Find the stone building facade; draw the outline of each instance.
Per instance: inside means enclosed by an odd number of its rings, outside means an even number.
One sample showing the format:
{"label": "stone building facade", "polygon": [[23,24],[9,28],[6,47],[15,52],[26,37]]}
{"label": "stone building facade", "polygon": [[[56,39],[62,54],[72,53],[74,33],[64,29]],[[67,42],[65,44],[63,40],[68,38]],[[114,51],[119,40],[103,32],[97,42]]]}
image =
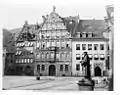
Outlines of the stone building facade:
{"label": "stone building facade", "polygon": [[36,50],[36,57],[35,69],[35,76],[37,73],[37,66],[40,67],[40,71],[41,75],[59,76],[70,75],[71,75],[71,42],[71,33],[68,31],[66,26],[64,22],[64,19],[57,14],[55,10],[55,8],[53,8],[53,10],[49,15],[43,16],[43,20],[44,20],[42,27],[42,28],[39,29],[37,35]]}

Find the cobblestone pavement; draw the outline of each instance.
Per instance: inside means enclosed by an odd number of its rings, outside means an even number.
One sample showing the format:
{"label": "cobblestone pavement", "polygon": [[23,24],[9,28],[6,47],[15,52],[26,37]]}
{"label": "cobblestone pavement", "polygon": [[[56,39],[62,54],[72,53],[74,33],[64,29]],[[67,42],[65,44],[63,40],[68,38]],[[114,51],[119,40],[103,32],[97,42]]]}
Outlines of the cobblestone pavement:
{"label": "cobblestone pavement", "polygon": [[[78,80],[82,79],[82,77],[54,77],[46,76],[42,76],[40,80],[36,80],[36,77],[35,76],[29,77],[31,76],[4,76],[3,79],[3,89],[10,90],[10,89],[13,90],[33,90],[48,91],[59,91],[57,90],[62,91],[79,91],[78,88],[77,84]],[[106,84],[102,83],[99,83],[95,85],[95,89],[93,90],[98,91],[107,91],[107,87]],[[99,80],[102,78],[94,78],[93,79]]]}

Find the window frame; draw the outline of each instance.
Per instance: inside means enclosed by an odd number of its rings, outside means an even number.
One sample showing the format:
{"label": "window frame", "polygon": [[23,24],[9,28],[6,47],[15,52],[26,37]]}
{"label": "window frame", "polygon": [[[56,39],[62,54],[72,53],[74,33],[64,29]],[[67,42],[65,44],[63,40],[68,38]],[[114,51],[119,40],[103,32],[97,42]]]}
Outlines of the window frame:
{"label": "window frame", "polygon": [[[76,54],[76,59],[76,60],[80,60],[81,59],[80,54]],[[79,55],[79,59],[77,56],[77,55]]]}
{"label": "window frame", "polygon": [[[100,50],[103,50],[105,49],[105,45],[104,44],[100,44]],[[104,47],[101,47],[102,46]],[[102,49],[102,48],[103,48],[104,49]]]}
{"label": "window frame", "polygon": [[92,50],[92,44],[88,44],[88,50]]}
{"label": "window frame", "polygon": [[[86,44],[82,44],[82,50],[85,50],[86,50]],[[85,49],[84,49],[84,48],[85,48]]]}
{"label": "window frame", "polygon": [[65,72],[68,72],[69,70],[68,64],[65,64]]}
{"label": "window frame", "polygon": [[76,44],[76,50],[80,50],[80,44]]}
{"label": "window frame", "polygon": [[63,71],[63,65],[61,63],[60,67],[60,71]]}
{"label": "window frame", "polygon": [[76,71],[80,71],[80,64],[76,64]]}

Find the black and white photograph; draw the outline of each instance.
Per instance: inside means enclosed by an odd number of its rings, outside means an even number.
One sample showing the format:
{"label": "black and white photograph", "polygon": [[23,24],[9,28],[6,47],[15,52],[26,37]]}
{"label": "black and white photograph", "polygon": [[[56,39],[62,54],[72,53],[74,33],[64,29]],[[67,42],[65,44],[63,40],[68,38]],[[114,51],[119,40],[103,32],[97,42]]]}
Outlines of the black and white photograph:
{"label": "black and white photograph", "polygon": [[56,92],[63,91],[70,91],[74,92],[87,91],[114,91],[114,45],[114,4],[108,2],[108,4],[96,3],[82,3],[78,0],[40,0],[38,4],[35,0],[32,1],[36,3],[29,1],[26,3],[18,3],[20,2],[13,3],[11,2],[3,4],[4,8],[2,12],[3,12],[6,19],[3,19],[2,34],[2,80],[2,90],[25,90],[40,91],[38,92],[45,91],[58,91]]}

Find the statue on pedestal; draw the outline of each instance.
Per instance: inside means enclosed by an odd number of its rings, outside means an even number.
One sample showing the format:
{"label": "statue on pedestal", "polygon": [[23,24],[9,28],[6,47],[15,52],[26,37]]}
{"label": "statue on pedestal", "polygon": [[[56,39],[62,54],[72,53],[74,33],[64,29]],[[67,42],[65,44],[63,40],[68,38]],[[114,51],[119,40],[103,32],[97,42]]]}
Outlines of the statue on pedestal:
{"label": "statue on pedestal", "polygon": [[[90,59],[87,53],[88,52],[84,52],[84,57],[82,61],[81,60],[82,68],[82,69],[86,71],[85,72],[84,78],[81,79],[83,80],[79,80],[77,84],[78,84],[79,88],[79,90],[84,91],[93,91],[94,90],[94,86],[95,84],[94,80],[91,79],[90,65]],[[84,71],[83,71],[83,72],[84,72]]]}
{"label": "statue on pedestal", "polygon": [[85,78],[90,79],[91,79],[90,64],[90,59],[87,53],[88,52],[84,52],[84,57],[82,61],[82,68],[85,68]]}

